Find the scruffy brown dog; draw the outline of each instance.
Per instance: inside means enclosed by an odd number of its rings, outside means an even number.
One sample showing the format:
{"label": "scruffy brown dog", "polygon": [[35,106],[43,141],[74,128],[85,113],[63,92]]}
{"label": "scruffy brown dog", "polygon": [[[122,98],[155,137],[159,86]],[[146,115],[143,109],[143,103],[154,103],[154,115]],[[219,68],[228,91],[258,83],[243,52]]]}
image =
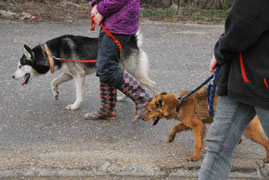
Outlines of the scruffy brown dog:
{"label": "scruffy brown dog", "polygon": [[[176,133],[186,130],[192,130],[194,137],[194,154],[186,159],[190,161],[195,161],[199,160],[200,153],[203,145],[203,140],[206,127],[204,123],[211,123],[213,120],[213,118],[209,116],[208,107],[208,103],[206,97],[206,89],[202,88],[196,93],[180,102],[179,103],[178,98],[184,96],[189,92],[182,92],[178,94],[166,93],[162,93],[156,96],[149,104],[147,108],[147,113],[144,119],[146,121],[152,119],[152,126],[157,124],[159,120],[163,118],[169,120],[174,119],[180,121],[180,123],[174,127],[171,131],[169,135],[168,141],[170,144],[174,140]],[[266,138],[263,130],[259,121],[258,117],[256,116],[249,125],[244,132],[245,136],[255,142],[262,145],[267,151],[267,156],[264,160],[264,162],[269,162],[269,142]],[[214,110],[215,110],[218,97],[215,97],[214,104]]]}

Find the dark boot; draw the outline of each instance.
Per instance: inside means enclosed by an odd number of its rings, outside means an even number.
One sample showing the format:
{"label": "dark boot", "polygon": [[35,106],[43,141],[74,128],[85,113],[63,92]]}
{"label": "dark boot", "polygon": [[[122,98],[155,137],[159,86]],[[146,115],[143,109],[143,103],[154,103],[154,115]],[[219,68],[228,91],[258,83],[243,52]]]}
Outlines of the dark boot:
{"label": "dark boot", "polygon": [[149,102],[153,99],[151,95],[146,93],[144,87],[131,75],[130,75],[125,69],[123,73],[124,77],[124,83],[120,89],[119,90],[129,97],[135,103],[136,107],[136,113],[135,118],[131,121],[136,122],[141,119],[143,119],[145,115],[145,113],[144,113]]}
{"label": "dark boot", "polygon": [[101,103],[100,108],[98,111],[91,113],[86,113],[83,117],[87,120],[115,120],[116,118],[116,111],[114,110],[116,103],[117,90],[114,88],[104,83],[100,82],[100,101]]}

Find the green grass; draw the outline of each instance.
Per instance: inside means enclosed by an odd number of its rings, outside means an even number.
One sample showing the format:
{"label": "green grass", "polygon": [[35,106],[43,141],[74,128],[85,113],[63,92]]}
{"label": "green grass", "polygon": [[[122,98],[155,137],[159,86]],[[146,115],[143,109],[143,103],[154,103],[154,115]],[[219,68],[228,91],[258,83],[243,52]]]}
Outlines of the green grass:
{"label": "green grass", "polygon": [[165,9],[161,9],[157,8],[159,9],[142,9],[140,15],[142,17],[151,17],[153,16],[162,17],[177,16],[176,13],[177,10],[172,8]]}
{"label": "green grass", "polygon": [[141,9],[141,14],[140,12],[141,17],[152,17],[167,18],[175,18],[188,20],[197,21],[211,22],[218,23],[223,23],[225,20],[228,14],[229,10],[217,10],[215,9],[211,10],[199,9],[191,7],[180,7],[178,11],[180,13],[177,13],[177,9],[170,8],[164,9],[159,8],[151,9]]}
{"label": "green grass", "polygon": [[207,16],[200,15],[202,14],[200,12],[196,12],[194,13],[193,13],[191,17],[194,19],[199,20],[209,21],[210,18]]}
{"label": "green grass", "polygon": [[208,11],[213,20],[218,20],[224,22],[229,12],[229,10],[210,10]]}
{"label": "green grass", "polygon": [[11,8],[15,10],[16,10],[20,9],[20,5],[16,4],[12,4]]}
{"label": "green grass", "polygon": [[63,9],[57,9],[56,12],[59,13],[65,13],[65,10]]}
{"label": "green grass", "polygon": [[222,23],[224,22],[229,12],[229,10],[218,10],[214,9],[210,10],[200,9],[189,8],[187,11],[187,15],[189,12],[189,14],[193,20],[199,20],[211,22]]}

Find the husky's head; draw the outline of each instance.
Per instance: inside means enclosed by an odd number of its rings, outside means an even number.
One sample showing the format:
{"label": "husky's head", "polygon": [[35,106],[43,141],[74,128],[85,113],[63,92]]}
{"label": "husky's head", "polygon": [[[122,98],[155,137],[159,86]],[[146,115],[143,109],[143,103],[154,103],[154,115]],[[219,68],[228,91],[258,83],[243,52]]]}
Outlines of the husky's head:
{"label": "husky's head", "polygon": [[23,85],[28,83],[30,79],[31,75],[37,75],[44,74],[48,72],[50,68],[49,67],[49,63],[46,55],[41,45],[39,45],[32,49],[26,45],[24,45],[24,53],[20,60],[18,64],[18,68],[12,77],[13,78],[17,80],[22,79],[23,79],[21,84]]}

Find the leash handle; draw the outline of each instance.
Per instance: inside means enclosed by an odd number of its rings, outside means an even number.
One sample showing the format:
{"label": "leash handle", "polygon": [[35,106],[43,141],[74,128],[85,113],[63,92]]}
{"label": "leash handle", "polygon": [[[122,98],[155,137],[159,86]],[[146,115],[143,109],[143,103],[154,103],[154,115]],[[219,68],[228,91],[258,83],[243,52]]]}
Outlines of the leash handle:
{"label": "leash handle", "polygon": [[94,21],[95,16],[91,16],[91,31],[95,31],[95,19]]}
{"label": "leash handle", "polygon": [[219,69],[221,68],[217,67],[217,69],[214,73],[213,76],[214,74],[214,78],[212,83],[208,85],[207,89],[207,93],[205,94],[207,94],[208,108],[210,116],[213,117],[214,115],[214,102],[216,87],[216,79],[219,73]]}

